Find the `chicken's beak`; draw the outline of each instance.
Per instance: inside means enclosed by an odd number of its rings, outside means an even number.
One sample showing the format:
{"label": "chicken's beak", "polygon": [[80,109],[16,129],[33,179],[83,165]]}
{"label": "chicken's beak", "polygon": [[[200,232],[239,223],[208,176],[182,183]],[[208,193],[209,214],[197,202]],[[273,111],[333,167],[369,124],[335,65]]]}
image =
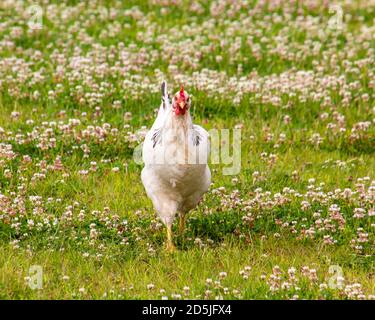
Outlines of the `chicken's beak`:
{"label": "chicken's beak", "polygon": [[184,101],[180,101],[182,102],[179,102],[179,106],[181,109],[185,109],[184,108],[186,105]]}

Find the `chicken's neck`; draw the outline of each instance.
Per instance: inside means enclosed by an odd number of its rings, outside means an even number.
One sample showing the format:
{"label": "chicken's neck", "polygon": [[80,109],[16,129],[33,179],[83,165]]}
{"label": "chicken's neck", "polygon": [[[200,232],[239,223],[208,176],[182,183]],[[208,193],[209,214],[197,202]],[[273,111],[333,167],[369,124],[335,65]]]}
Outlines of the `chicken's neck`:
{"label": "chicken's neck", "polygon": [[182,132],[187,133],[193,126],[192,120],[189,112],[188,112],[184,115],[177,116],[173,114],[172,114],[168,117],[167,118],[164,124],[164,128],[167,129],[177,132]]}

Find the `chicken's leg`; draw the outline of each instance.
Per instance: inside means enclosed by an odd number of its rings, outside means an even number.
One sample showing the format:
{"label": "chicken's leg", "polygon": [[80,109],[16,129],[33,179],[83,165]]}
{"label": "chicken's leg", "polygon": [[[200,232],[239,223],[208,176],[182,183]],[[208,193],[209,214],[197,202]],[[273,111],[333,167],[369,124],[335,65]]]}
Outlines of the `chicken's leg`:
{"label": "chicken's leg", "polygon": [[179,226],[179,233],[182,234],[184,232],[186,224],[186,215],[185,213],[181,213],[180,215]]}
{"label": "chicken's leg", "polygon": [[177,249],[176,248],[173,243],[173,237],[172,228],[172,224],[168,224],[166,225],[167,229],[167,235],[166,250],[169,252],[173,252]]}

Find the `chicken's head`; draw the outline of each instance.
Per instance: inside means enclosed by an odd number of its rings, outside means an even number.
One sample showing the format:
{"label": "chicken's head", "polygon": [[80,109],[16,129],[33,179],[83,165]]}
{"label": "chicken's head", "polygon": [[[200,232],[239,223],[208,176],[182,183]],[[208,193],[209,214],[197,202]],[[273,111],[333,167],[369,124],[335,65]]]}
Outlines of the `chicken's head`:
{"label": "chicken's head", "polygon": [[176,116],[178,116],[185,115],[186,111],[190,108],[191,104],[191,100],[187,92],[183,90],[185,89],[181,85],[180,91],[177,92],[173,98],[172,105],[173,112],[174,112]]}

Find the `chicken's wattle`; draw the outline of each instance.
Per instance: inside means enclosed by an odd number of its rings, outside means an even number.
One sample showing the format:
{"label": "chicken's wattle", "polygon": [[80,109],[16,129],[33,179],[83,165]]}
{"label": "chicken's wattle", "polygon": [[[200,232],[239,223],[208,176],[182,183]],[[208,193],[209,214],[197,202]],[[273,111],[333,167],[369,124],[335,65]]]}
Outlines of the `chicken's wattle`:
{"label": "chicken's wattle", "polygon": [[181,115],[185,115],[187,107],[186,97],[183,86],[181,86],[178,100],[175,102],[174,107],[175,114],[178,116]]}
{"label": "chicken's wattle", "polygon": [[182,109],[177,103],[177,106],[175,108],[175,113],[177,116],[181,115],[185,115],[186,111],[186,107],[184,106]]}

